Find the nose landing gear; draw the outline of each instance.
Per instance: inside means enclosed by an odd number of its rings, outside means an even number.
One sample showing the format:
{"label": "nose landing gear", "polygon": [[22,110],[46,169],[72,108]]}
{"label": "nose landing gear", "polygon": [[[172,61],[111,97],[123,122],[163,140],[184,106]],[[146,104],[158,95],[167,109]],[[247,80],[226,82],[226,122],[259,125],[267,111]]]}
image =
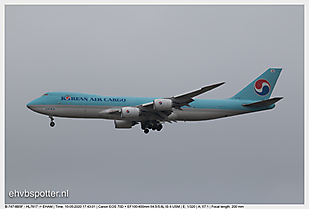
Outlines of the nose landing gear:
{"label": "nose landing gear", "polygon": [[55,122],[54,121],[53,123],[54,119],[51,115],[49,118],[51,119],[50,126],[53,127],[55,126]]}

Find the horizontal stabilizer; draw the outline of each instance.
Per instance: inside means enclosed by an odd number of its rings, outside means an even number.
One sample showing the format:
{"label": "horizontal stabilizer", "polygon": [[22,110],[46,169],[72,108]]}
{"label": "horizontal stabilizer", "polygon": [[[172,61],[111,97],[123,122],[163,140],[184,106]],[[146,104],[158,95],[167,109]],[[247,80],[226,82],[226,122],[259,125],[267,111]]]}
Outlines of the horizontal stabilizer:
{"label": "horizontal stabilizer", "polygon": [[278,98],[274,98],[261,101],[248,104],[244,104],[241,106],[248,107],[254,107],[252,108],[264,107],[269,106],[277,102],[283,98],[284,97],[276,97]]}

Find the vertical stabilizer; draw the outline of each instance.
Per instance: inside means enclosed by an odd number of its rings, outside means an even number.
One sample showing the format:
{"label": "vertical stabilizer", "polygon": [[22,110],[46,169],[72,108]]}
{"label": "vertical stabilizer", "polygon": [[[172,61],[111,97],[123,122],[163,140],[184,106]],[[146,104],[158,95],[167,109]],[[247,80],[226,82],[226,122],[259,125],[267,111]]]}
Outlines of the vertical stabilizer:
{"label": "vertical stabilizer", "polygon": [[276,83],[279,76],[281,72],[282,68],[270,68],[267,70],[244,88],[242,90],[232,97],[229,99],[234,99],[253,100],[262,100],[269,99],[271,95]]}

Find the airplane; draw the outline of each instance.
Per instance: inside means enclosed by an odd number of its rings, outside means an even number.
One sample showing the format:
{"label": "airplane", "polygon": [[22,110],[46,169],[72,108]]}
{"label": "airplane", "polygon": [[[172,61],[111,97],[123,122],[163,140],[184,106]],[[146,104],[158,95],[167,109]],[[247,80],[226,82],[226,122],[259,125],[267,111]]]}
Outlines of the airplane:
{"label": "airplane", "polygon": [[127,97],[105,96],[84,93],[70,92],[48,92],[30,102],[26,106],[33,111],[50,117],[50,127],[55,127],[54,117],[77,118],[90,118],[114,120],[115,129],[130,129],[135,125],[141,123],[141,128],[146,135],[150,129],[154,131],[161,131],[165,122],[173,123],[179,121],[201,121],[222,118],[237,115],[272,109],[275,107],[275,103],[282,99],[283,97],[270,98],[282,68],[269,68],[235,95],[230,98],[224,99],[193,99],[194,97],[216,88],[224,84],[223,82],[203,87],[197,90],[171,97],[164,98],[140,97]]}

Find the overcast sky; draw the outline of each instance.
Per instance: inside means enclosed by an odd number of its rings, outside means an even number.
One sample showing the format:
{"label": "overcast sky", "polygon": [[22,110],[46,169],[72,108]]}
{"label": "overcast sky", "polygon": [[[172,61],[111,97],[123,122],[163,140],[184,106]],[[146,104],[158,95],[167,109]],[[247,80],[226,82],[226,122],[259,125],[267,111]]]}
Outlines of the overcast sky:
{"label": "overcast sky", "polygon": [[[5,7],[5,172],[5,203],[258,203],[304,203],[304,17],[303,6],[108,6],[24,6],[10,5]],[[49,128],[49,117],[35,113],[26,108],[27,103],[48,91],[72,91],[103,95],[168,97],[194,90],[203,86],[225,81],[224,85],[197,98],[229,98],[270,67],[282,67],[283,69],[272,96],[284,96],[274,110],[209,121],[166,124],[161,132],[151,132],[145,136],[139,125],[129,130],[116,130],[112,121],[55,118],[56,128]],[[52,190],[56,191],[69,190],[70,198],[60,199],[8,198],[9,190],[30,191]]]}

